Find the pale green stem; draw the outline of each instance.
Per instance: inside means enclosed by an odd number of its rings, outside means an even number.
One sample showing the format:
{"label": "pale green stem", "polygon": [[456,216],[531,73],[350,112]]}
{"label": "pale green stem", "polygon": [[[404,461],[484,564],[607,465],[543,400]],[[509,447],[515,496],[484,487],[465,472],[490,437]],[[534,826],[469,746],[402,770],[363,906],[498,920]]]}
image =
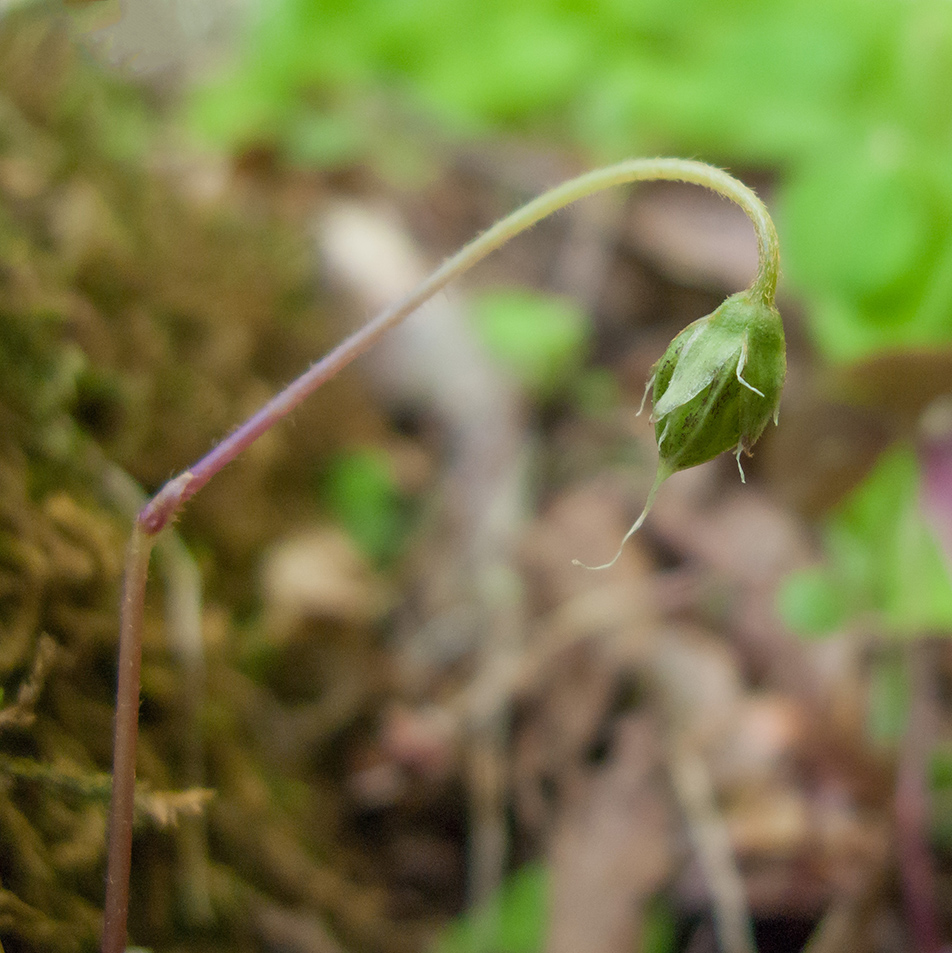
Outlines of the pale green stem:
{"label": "pale green stem", "polygon": [[739,205],[753,224],[758,242],[758,270],[750,289],[768,303],[773,303],[779,274],[779,244],[775,228],[764,204],[752,190],[723,170],[698,161],[670,158],[629,160],[584,174],[550,190],[517,210],[472,241],[448,261],[420,286],[417,293],[425,298],[471,267],[515,236],[551,214],[578,200],[619,185],[643,181],[677,181],[704,186]]}

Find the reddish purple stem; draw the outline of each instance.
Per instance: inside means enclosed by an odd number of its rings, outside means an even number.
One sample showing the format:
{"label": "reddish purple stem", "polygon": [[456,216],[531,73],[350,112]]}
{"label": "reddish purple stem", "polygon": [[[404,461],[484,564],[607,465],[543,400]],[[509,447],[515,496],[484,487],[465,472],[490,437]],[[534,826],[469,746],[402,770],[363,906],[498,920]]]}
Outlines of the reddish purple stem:
{"label": "reddish purple stem", "polygon": [[449,261],[407,297],[358,330],[288,386],[188,470],[169,481],[142,510],[137,519],[129,549],[124,584],[121,618],[113,776],[102,953],[121,953],[125,950],[131,857],[141,660],[142,622],[149,558],[154,538],[175,516],[181,507],[219,471],[317,389],[375,343],[379,338],[472,263],[459,255]]}
{"label": "reddish purple stem", "polygon": [[135,775],[142,640],[141,630],[148,565],[152,544],[152,536],[142,532],[137,525],[129,543],[122,601],[118,681],[114,749],[114,767],[112,785],[104,924],[102,953],[121,953],[125,950],[134,807]]}
{"label": "reddish purple stem", "polygon": [[380,337],[453,279],[461,269],[452,259],[411,294],[354,333],[274,397],[191,468],[167,483],[140,513],[138,523],[147,534],[155,535],[173,518],[181,506],[194,495],[219,471],[238,456],[279,420],[288,414],[311,394],[373,345]]}

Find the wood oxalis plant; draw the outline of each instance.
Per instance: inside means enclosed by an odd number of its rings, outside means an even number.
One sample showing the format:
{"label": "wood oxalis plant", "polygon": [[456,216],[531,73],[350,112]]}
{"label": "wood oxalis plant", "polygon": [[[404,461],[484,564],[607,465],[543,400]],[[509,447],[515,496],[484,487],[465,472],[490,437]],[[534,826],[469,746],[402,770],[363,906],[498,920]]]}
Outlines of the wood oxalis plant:
{"label": "wood oxalis plant", "polygon": [[131,858],[144,598],[150,554],[157,535],[208,480],[305,399],[442,288],[520,232],[572,202],[616,185],[651,180],[680,181],[704,186],[737,203],[749,217],[758,235],[759,267],[751,285],[681,332],[655,366],[648,387],[652,392],[654,421],[659,454],[657,475],[642,514],[625,536],[621,546],[643,523],[659,486],[673,473],[709,460],[725,451],[748,452],[772,418],[775,422],[786,369],[783,328],[774,301],[779,269],[777,233],[764,205],[751,190],[723,171],[700,162],[670,158],[630,160],[577,177],[536,198],[489,229],[448,260],[410,294],[374,318],[310,368],[189,469],[169,481],[138,515],[127,551],[121,610],[113,779],[102,953],[121,953],[125,950]]}

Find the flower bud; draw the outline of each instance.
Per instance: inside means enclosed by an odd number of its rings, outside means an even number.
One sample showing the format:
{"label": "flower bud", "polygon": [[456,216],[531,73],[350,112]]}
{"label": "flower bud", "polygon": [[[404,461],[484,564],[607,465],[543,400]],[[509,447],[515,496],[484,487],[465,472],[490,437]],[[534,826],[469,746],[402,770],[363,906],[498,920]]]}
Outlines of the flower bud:
{"label": "flower bud", "polygon": [[653,377],[653,418],[660,457],[658,474],[663,478],[675,472],[707,461],[727,450],[735,449],[739,464],[741,451],[748,453],[771,419],[776,422],[786,370],[784,333],[778,311],[771,305],[747,291],[729,297],[713,313],[692,323],[674,339],[655,367]]}
{"label": "flower bud", "polygon": [[751,448],[772,418],[776,423],[786,368],[784,332],[778,311],[760,295],[750,290],[731,296],[711,314],[692,323],[674,339],[655,366],[649,386],[653,392],[653,418],[659,451],[657,474],[642,513],[625,535],[614,558],[604,565],[591,567],[575,559],[574,563],[592,569],[607,569],[617,561],[627,540],[640,528],[651,508],[660,485],[675,472],[703,463],[728,450],[735,449],[740,469],[740,454]]}

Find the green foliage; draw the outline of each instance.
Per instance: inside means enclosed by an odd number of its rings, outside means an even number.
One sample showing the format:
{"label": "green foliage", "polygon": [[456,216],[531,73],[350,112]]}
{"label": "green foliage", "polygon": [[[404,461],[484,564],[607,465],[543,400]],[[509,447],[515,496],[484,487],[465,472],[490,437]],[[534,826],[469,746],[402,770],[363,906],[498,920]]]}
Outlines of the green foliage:
{"label": "green foliage", "polygon": [[482,295],[473,302],[472,317],[477,333],[490,352],[506,366],[529,392],[539,399],[551,398],[564,389],[579,372],[587,352],[590,327],[586,317],[578,305],[568,299],[540,294],[519,289],[493,291]]}
{"label": "green foliage", "polygon": [[904,654],[893,652],[875,660],[871,668],[871,681],[868,699],[867,728],[871,738],[881,743],[896,746],[906,731],[911,698],[910,691],[909,671]]}
{"label": "green foliage", "polygon": [[[479,913],[471,912],[448,927],[435,947],[434,953],[541,953],[545,948],[551,887],[549,871],[542,865],[532,862],[509,875],[485,910]],[[676,937],[674,917],[666,903],[657,901],[649,905],[645,913],[640,949],[645,953],[670,953],[675,949]]]}
{"label": "green foliage", "polygon": [[827,567],[813,567],[793,574],[786,579],[778,597],[780,613],[789,627],[803,637],[825,636],[841,627],[848,619],[848,607],[833,575]]}
{"label": "green foliage", "polygon": [[786,621],[794,630],[811,636],[824,633],[852,618],[869,614],[885,630],[897,636],[913,636],[926,631],[952,631],[952,588],[947,565],[919,509],[919,468],[913,451],[901,445],[883,456],[872,473],[829,519],[825,531],[826,565],[791,577],[780,597],[780,609]]}
{"label": "green foliage", "polygon": [[384,564],[396,556],[405,538],[409,523],[409,516],[405,500],[396,484],[392,468],[387,455],[370,447],[338,455],[329,465],[323,476],[321,494],[324,505],[341,524],[361,550],[376,563]]}
{"label": "green foliage", "polygon": [[676,925],[674,916],[669,906],[661,900],[657,900],[646,909],[643,929],[641,949],[643,953],[671,953],[678,948],[677,944]]}
{"label": "green foliage", "polygon": [[199,93],[192,105],[192,123],[207,139],[229,148],[269,141],[295,162],[335,164],[369,156],[385,161],[395,153],[389,141],[413,136],[422,116],[428,144],[435,126],[449,137],[513,132],[540,135],[580,146],[602,159],[666,152],[707,155],[733,165],[777,167],[785,171],[778,197],[787,274],[809,304],[808,316],[819,346],[833,359],[849,360],[889,347],[952,342],[952,178],[947,174],[952,135],[952,9],[945,0],[730,0],[650,0],[638,3],[610,0],[594,5],[571,0],[490,1],[475,5],[456,0],[277,0],[262,9],[233,68]]}
{"label": "green foliage", "polygon": [[919,168],[898,156],[883,159],[876,156],[876,143],[851,143],[848,148],[804,162],[791,178],[783,199],[782,219],[791,277],[812,294],[812,324],[818,345],[833,359],[847,359],[886,349],[948,342],[952,337],[947,311],[952,304],[952,233],[948,227],[949,202],[927,186]]}
{"label": "green foliage", "polygon": [[947,743],[942,743],[933,749],[929,766],[929,784],[933,801],[933,843],[947,856],[952,850],[952,750]]}
{"label": "green foliage", "polygon": [[436,946],[435,953],[528,953],[541,953],[544,946],[550,892],[548,871],[540,864],[529,864],[512,873],[504,883],[485,911],[473,912],[458,920],[447,929]]}

